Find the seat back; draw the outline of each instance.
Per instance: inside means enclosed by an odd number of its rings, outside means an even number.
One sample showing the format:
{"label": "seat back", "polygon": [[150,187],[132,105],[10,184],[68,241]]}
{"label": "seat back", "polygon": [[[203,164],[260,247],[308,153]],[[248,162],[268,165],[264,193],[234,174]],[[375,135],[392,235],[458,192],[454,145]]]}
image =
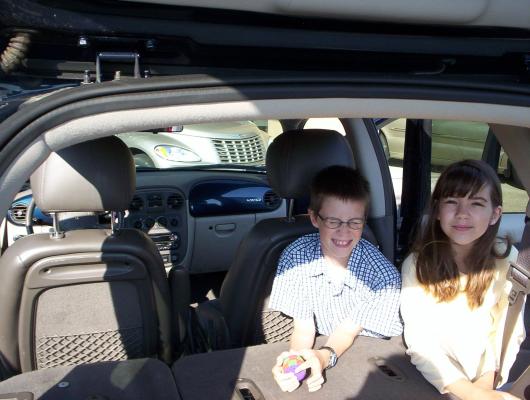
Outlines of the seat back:
{"label": "seat back", "polygon": [[[37,234],[23,237],[10,246],[0,259],[0,349],[2,360],[13,374],[42,368],[145,357],[157,357],[169,363],[172,357],[174,335],[171,323],[171,299],[164,266],[156,246],[147,235],[140,231],[129,229],[86,229],[62,232],[58,228],[55,234]],[[133,156],[118,138],[105,138],[80,144],[53,154],[32,176],[31,183],[37,205],[49,213],[89,211],[120,210],[127,208],[134,193],[135,184]]]}
{"label": "seat back", "polygon": [[[280,255],[284,248],[299,237],[316,231],[307,215],[293,217],[269,219],[258,222],[240,244],[233,262],[223,283],[218,301],[218,305],[227,326],[232,347],[288,340],[292,329],[291,319],[277,312],[267,309],[268,300]],[[306,196],[309,192],[311,180],[318,171],[333,165],[353,166],[352,151],[344,137],[334,131],[315,129],[283,132],[270,146],[267,153],[267,171],[270,183],[274,191],[283,197],[289,199]],[[375,244],[375,239],[369,228],[365,228],[363,235]]]}

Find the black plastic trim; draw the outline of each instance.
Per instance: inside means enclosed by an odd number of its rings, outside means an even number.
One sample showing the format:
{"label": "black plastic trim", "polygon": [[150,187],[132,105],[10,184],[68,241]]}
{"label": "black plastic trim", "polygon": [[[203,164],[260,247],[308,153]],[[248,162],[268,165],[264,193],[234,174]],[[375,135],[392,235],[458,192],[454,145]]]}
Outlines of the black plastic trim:
{"label": "black plastic trim", "polygon": [[407,253],[410,246],[414,242],[418,226],[431,194],[431,170],[432,148],[432,120],[411,119],[407,119],[406,123],[405,140],[403,162],[403,172],[401,206],[401,225],[398,234],[399,239],[398,246],[398,257],[404,257]]}

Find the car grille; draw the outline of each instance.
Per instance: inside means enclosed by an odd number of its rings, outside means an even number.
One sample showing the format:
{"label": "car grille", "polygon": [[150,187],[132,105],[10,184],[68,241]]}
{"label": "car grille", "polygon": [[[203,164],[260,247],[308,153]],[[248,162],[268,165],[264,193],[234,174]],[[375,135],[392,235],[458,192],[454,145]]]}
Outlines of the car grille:
{"label": "car grille", "polygon": [[221,163],[256,163],[264,160],[264,150],[263,145],[259,137],[257,136],[247,139],[236,139],[232,140],[214,139],[212,141],[219,157]]}

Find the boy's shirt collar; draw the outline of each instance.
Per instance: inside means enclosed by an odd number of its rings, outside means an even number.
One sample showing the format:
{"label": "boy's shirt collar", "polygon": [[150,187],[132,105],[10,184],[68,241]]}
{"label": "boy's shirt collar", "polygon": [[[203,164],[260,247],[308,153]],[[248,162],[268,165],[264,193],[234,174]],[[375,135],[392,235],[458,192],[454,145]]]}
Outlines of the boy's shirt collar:
{"label": "boy's shirt collar", "polygon": [[[361,239],[353,250],[348,260],[348,273],[345,275],[344,284],[353,290],[357,282],[357,279],[353,271],[359,267],[363,261],[361,256],[363,247],[363,239]],[[314,250],[315,252],[313,261],[311,264],[311,268],[309,272],[309,276],[312,277],[325,276],[326,270],[325,262],[320,241],[318,239],[318,243]]]}

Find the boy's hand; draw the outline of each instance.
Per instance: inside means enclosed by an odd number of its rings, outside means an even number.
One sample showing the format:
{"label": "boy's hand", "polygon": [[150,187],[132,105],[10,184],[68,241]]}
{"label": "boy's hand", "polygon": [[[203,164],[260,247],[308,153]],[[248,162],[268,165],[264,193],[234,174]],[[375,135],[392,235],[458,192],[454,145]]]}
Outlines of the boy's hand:
{"label": "boy's hand", "polygon": [[283,373],[282,368],[282,364],[284,359],[290,355],[297,354],[296,352],[291,351],[287,352],[287,351],[281,353],[277,358],[276,363],[272,369],[272,373],[275,380],[278,384],[281,390],[285,392],[291,392],[298,388],[300,384],[294,373]]}
{"label": "boy's hand", "polygon": [[[298,388],[300,384],[295,375],[297,373],[303,370],[311,369],[311,373],[308,378],[305,379],[309,392],[313,392],[319,390],[324,382],[322,372],[327,364],[327,355],[318,350],[305,349],[299,352],[293,351],[284,352],[279,355],[273,368],[272,373],[281,390],[285,392],[291,392]],[[284,359],[290,355],[301,355],[305,360],[305,362],[298,366],[293,373],[283,373],[282,368],[281,367]]]}
{"label": "boy's hand", "polygon": [[295,369],[295,373],[310,368],[311,370],[311,374],[305,381],[308,387],[308,392],[313,392],[319,390],[324,382],[324,379],[322,375],[322,372],[327,364],[327,360],[326,355],[322,354],[322,351],[318,350],[314,350],[306,349],[308,350],[303,350],[299,353],[306,361],[300,365]]}

